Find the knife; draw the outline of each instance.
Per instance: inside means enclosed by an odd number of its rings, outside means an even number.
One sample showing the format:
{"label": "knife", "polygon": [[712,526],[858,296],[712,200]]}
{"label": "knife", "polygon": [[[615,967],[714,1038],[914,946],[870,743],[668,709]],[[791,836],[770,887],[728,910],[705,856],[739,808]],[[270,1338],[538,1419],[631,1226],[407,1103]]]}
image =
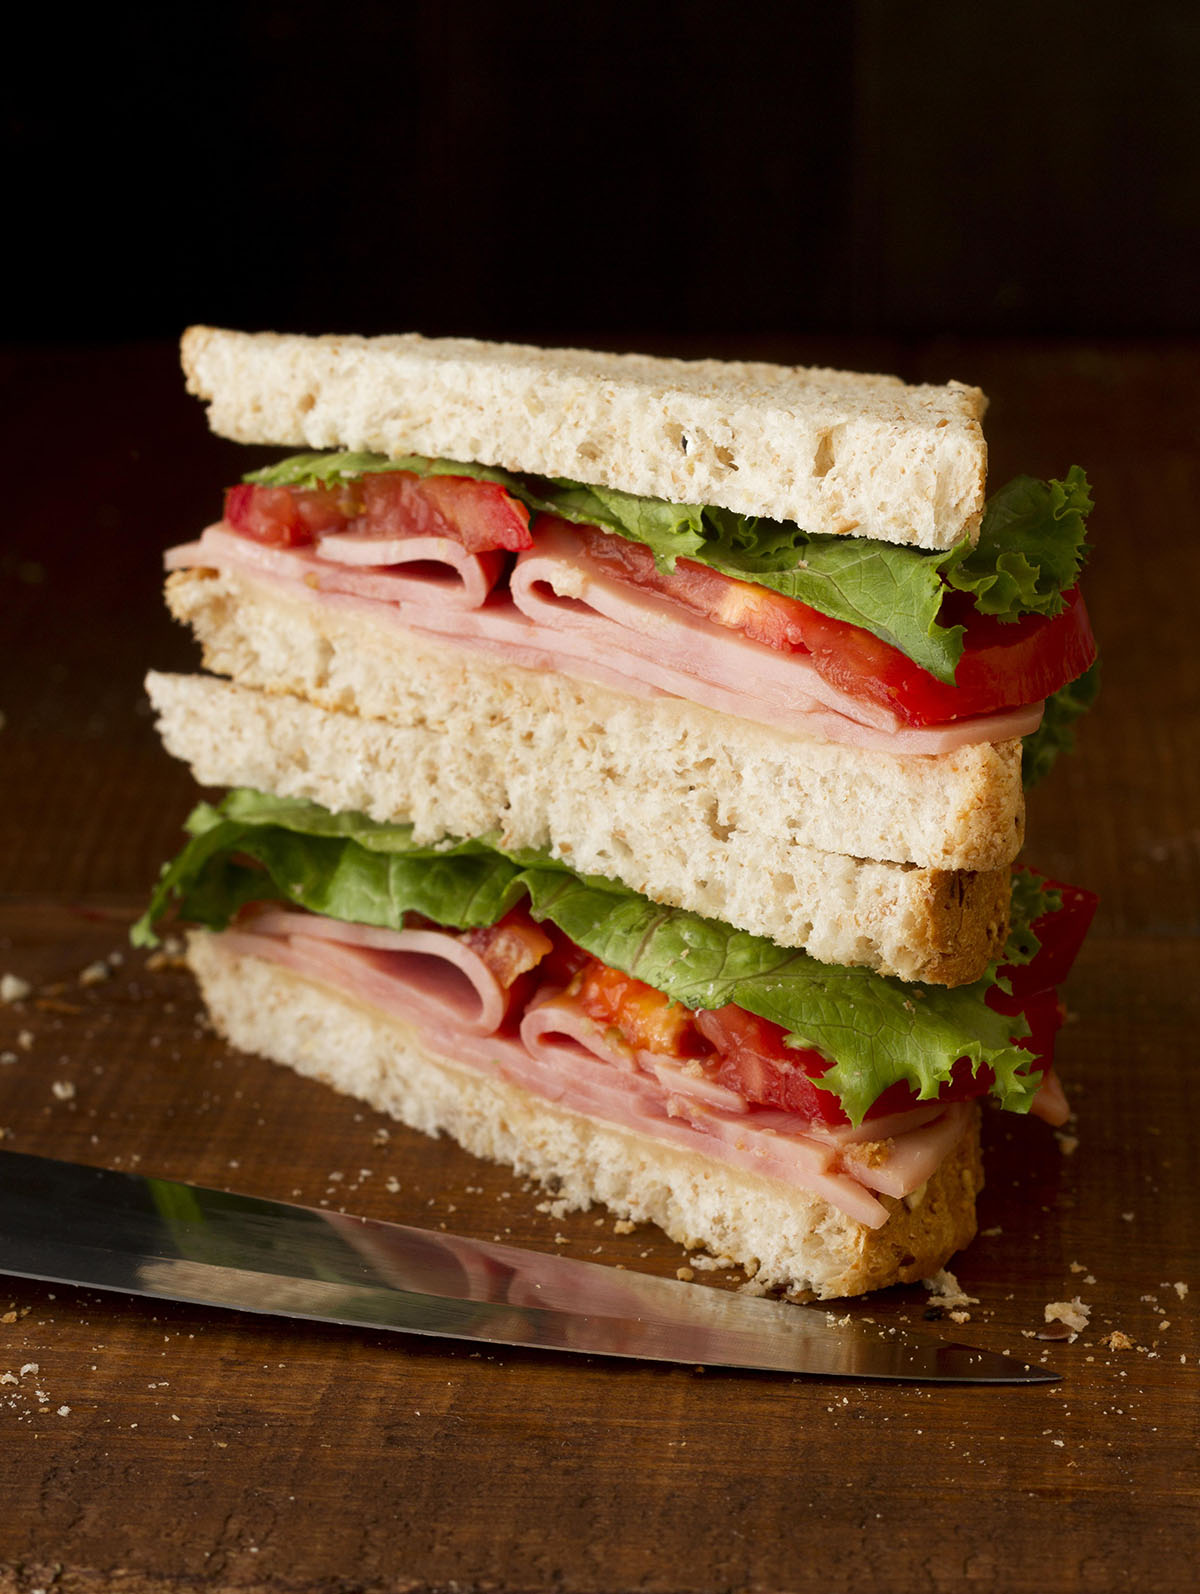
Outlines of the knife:
{"label": "knife", "polygon": [[506,1345],[687,1364],[752,1368],[833,1377],[931,1382],[1041,1383],[1058,1375],[996,1354],[807,1307],[761,1299],[461,1236],[8,1151],[0,1151],[0,1272],[38,1280],[280,1316]]}

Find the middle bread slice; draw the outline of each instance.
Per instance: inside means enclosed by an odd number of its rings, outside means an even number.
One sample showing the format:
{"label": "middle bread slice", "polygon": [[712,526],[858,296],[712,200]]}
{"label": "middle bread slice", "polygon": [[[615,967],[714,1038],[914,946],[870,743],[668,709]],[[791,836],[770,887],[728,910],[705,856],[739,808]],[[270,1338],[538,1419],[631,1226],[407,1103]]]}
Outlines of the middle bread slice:
{"label": "middle bread slice", "polygon": [[197,568],[173,573],[166,590],[173,614],[194,629],[214,677],[151,676],[148,684],[166,745],[207,785],[246,785],[414,826],[419,840],[493,833],[504,848],[544,847],[582,872],[615,878],[662,903],[716,918],[829,962],[867,967],[905,979],[956,986],[977,978],[1002,947],[1008,921],[1009,867],[1024,837],[1019,740],[978,743],[938,754],[903,754],[845,746],[782,731],[675,698],[636,696],[607,685],[529,668],[411,631],[355,607],[314,603],[245,573]]}

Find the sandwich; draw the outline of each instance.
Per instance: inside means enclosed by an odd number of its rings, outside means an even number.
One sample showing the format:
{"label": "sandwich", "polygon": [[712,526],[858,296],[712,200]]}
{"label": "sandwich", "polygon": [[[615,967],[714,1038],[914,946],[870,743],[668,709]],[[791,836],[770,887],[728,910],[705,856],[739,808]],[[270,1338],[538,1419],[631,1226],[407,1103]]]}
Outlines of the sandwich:
{"label": "sandwich", "polygon": [[188,951],[217,1027],[231,1039],[551,1184],[568,1204],[598,1202],[749,1266],[762,1285],[827,1299],[930,1275],[971,1237],[979,1182],[978,1100],[1062,1123],[1068,1110],[1051,1064],[1060,982],[1087,927],[1089,896],[1013,866],[1024,835],[1023,779],[1043,776],[1095,692],[1095,647],[1078,584],[1090,498],[1081,470],[1049,484],[1022,477],[985,501],[981,393],[836,372],[543,350],[422,337],[309,339],[191,329],[183,341],[187,378],[221,435],[291,451],[226,492],[223,513],[197,540],[168,551],[168,605],[198,636],[209,675],[148,678],[165,745],[226,798],[195,810],[185,851],[165,870],[137,935],[145,941],[172,911],[194,927]]}

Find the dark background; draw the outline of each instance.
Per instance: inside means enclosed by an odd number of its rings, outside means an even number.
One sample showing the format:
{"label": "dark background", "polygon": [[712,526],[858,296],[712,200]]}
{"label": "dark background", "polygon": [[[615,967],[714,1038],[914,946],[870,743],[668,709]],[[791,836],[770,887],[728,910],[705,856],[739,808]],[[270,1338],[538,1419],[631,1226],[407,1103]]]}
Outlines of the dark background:
{"label": "dark background", "polygon": [[302,3],[103,8],[81,21],[30,7],[8,36],[4,104],[7,255],[17,283],[0,301],[0,341],[172,339],[189,320],[304,331],[396,331],[754,348],[797,345],[810,334],[1107,336],[1196,333],[1200,263],[1200,8],[1189,0],[1142,0],[1142,4],[857,0],[853,3],[448,4]]}

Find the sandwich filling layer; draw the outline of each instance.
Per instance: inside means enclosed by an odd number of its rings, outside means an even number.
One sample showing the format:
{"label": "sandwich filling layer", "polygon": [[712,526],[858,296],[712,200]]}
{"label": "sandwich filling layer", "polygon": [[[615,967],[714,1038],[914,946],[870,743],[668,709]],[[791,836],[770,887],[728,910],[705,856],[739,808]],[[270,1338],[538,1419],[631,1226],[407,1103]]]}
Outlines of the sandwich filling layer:
{"label": "sandwich filling layer", "polygon": [[368,550],[392,564],[363,565],[334,536],[322,538],[314,550],[269,547],[238,536],[225,525],[210,527],[196,543],[171,549],[165,558],[168,570],[195,568],[248,575],[277,584],[284,595],[401,626],[414,634],[493,654],[515,666],[555,672],[616,687],[639,698],[674,696],[782,731],[874,750],[932,755],[983,742],[998,742],[1033,734],[1042,721],[1042,701],[932,726],[909,726],[889,707],[856,697],[823,677],[807,653],[776,650],[643,588],[610,577],[576,531],[564,522],[546,522],[536,548],[518,556],[511,573],[489,554],[467,554],[450,539],[423,537]]}
{"label": "sandwich filling layer", "polygon": [[[507,948],[487,958],[463,938],[426,928],[391,933],[271,907],[246,915],[221,936],[231,954],[260,958],[413,1028],[425,1050],[505,1080],[542,1101],[805,1190],[870,1228],[880,1228],[888,1216],[879,1194],[903,1199],[924,1184],[963,1135],[972,1110],[968,1103],[928,1103],[872,1118],[855,1128],[757,1104],[711,1075],[695,1059],[680,1058],[669,1038],[657,1037],[659,1049],[633,1043],[621,1029],[596,1018],[583,981],[575,989],[542,983],[524,1000],[503,984]],[[500,934],[512,942],[528,938],[528,926],[507,924]]]}
{"label": "sandwich filling layer", "polygon": [[[462,1024],[493,1036],[509,1028],[529,1046],[549,1032],[584,1045],[598,1024],[606,1046],[669,1092],[686,1097],[693,1115],[733,1113],[744,1133],[747,1113],[788,1114],[791,1130],[847,1143],[865,1123],[985,1094],[1014,1111],[1065,1112],[1048,1072],[1060,1012],[1052,989],[1073,955],[1090,913],[1085,897],[1024,872],[1015,876],[1015,918],[1001,966],[973,985],[952,990],[894,982],[862,970],[831,968],[730,927],[657,905],[609,881],[581,877],[539,854],[506,855],[483,840],[419,847],[408,830],[251,792],[233,792],[219,810],[201,804],[190,820],[192,839],[164,875],[136,935],[145,942],[173,902],[186,921],[243,934],[242,915],[255,908],[249,932],[312,943],[336,942],[355,947],[353,967],[360,973],[436,953],[472,986]],[[270,902],[316,915],[306,927],[293,915],[261,918]],[[446,967],[437,966],[430,990],[444,992]],[[457,935],[456,947],[423,938]]]}
{"label": "sandwich filling layer", "polygon": [[302,586],[312,595],[386,605],[406,625],[530,665],[623,683],[628,691],[674,694],[770,725],[858,745],[927,753],[1035,732],[1044,700],[1090,668],[1096,654],[1082,600],[1068,585],[1082,564],[1086,483],[1077,472],[1065,484],[1018,481],[990,504],[979,548],[932,556],[855,539],[812,538],[795,527],[567,484],[541,482],[453,462],[338,455],[297,457],[228,492],[225,519],[195,544],[171,551],[168,565],[247,570]]}

